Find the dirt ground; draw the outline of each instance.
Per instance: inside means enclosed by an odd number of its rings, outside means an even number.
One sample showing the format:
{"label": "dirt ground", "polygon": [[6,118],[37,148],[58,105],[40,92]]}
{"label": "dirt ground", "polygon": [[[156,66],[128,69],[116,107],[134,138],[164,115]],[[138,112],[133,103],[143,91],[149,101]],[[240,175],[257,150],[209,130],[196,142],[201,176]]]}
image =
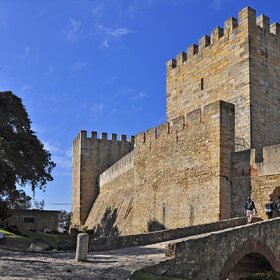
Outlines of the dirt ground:
{"label": "dirt ground", "polygon": [[49,280],[60,279],[80,279],[109,280],[114,279],[118,280],[127,279],[132,271],[147,266],[155,264],[166,259],[164,253],[164,249],[167,243],[160,243],[152,245],[127,248],[102,252],[89,253],[87,262],[79,263],[74,262],[75,252],[48,252],[40,253],[22,252],[0,249],[0,279],[12,280],[17,279],[23,280],[28,279],[45,279]]}

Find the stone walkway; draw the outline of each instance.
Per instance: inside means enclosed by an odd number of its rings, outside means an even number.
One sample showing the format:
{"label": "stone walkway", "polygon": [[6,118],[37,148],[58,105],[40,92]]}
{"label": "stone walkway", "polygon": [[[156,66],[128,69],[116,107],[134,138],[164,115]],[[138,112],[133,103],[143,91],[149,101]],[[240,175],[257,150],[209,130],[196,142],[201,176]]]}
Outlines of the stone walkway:
{"label": "stone walkway", "polygon": [[0,279],[18,279],[22,280],[29,279],[43,279],[47,280],[62,279],[80,279],[109,280],[114,279],[118,280],[127,279],[132,271],[147,266],[155,264],[166,259],[164,252],[166,242],[151,245],[127,248],[103,252],[89,253],[87,262],[83,263],[74,263],[75,252],[28,253],[24,252],[16,252],[0,249]]}

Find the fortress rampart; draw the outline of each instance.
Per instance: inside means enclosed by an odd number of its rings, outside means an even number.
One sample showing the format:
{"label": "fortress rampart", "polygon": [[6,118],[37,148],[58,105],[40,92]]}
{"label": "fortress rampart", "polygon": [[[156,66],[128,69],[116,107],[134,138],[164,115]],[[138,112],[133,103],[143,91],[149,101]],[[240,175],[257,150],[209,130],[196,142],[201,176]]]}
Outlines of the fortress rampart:
{"label": "fortress rampart", "polygon": [[134,150],[133,150],[130,152],[118,161],[115,163],[100,175],[99,179],[99,183],[100,187],[101,187],[129,170],[134,167]]}
{"label": "fortress rampart", "polygon": [[[209,111],[209,106],[203,106],[194,111],[182,116],[177,117],[169,122],[166,122],[156,127],[151,128],[144,132],[139,133],[135,137],[135,144],[139,149],[139,145],[148,143],[149,149],[153,149],[156,142],[158,138],[166,138],[168,137],[176,139],[176,141],[179,141],[180,132],[183,130],[187,130],[191,127],[195,127],[199,124],[205,122],[205,118],[210,116],[205,112]],[[110,181],[134,167],[135,153],[133,149],[132,151],[115,163],[100,175],[99,182],[100,187],[110,182]],[[218,115],[212,115],[213,118],[220,116]]]}
{"label": "fortress rampart", "polygon": [[[234,150],[234,105],[221,101],[217,101],[159,126],[136,135],[134,153],[134,166],[126,172],[102,185],[99,196],[94,204],[86,222],[86,226],[93,228],[100,224],[105,215],[114,216],[115,220],[114,225],[123,234],[129,234],[148,231],[148,223],[156,222],[170,228],[174,228],[186,225],[193,225],[208,221],[215,221],[220,219],[230,217],[230,211],[225,207],[221,206],[221,200],[230,199],[228,180],[223,180],[223,176],[229,176],[230,164],[230,158],[220,152],[224,147],[225,141],[228,149]],[[204,201],[203,206],[197,210],[198,201]],[[212,160],[212,166],[207,163]],[[177,207],[173,207],[176,203]]]}
{"label": "fortress rampart", "polygon": [[[252,195],[261,214],[264,215],[264,206],[271,196],[274,200],[280,193],[280,27],[278,23],[270,24],[269,17],[262,15],[256,18],[256,11],[249,6],[239,12],[238,19],[230,18],[224,22],[224,28],[218,27],[213,30],[210,36],[203,36],[197,45],[193,44],[167,63],[166,122],[158,126],[139,133],[130,142],[123,135],[119,141],[114,133],[108,141],[106,133],[102,133],[101,139],[97,139],[97,135],[94,131],[88,139],[83,130],[73,142],[73,218],[74,224],[95,228],[102,235],[131,234],[150,231],[150,226],[173,228],[195,225],[243,215],[244,202],[247,196]],[[108,232],[108,222],[111,227]]]}

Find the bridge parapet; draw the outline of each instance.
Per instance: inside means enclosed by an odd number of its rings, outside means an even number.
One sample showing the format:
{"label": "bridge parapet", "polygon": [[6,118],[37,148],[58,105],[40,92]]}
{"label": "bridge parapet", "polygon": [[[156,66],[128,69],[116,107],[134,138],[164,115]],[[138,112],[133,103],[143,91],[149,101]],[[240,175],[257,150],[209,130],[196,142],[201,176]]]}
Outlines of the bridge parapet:
{"label": "bridge parapet", "polygon": [[[185,238],[191,236],[197,236],[197,235],[229,228],[238,226],[246,224],[246,217],[239,217],[237,218],[229,219],[216,222],[199,225],[192,226],[181,228],[169,229],[146,233],[132,235],[109,237],[102,237],[91,240],[89,248],[90,251],[102,251],[116,249],[126,247],[139,246],[158,243],[173,240],[170,244],[167,249],[170,255],[174,252],[175,246],[175,240]],[[261,218],[254,217],[255,222]]]}
{"label": "bridge parapet", "polygon": [[[240,279],[238,278],[230,278],[231,274],[236,273],[235,271],[239,264],[244,260],[250,258],[250,261],[254,260],[258,261],[258,269],[266,269],[276,271],[280,271],[279,258],[280,248],[280,244],[278,240],[278,235],[280,228],[280,218],[276,218],[271,220],[230,228],[219,231],[189,237],[175,245],[175,255],[173,259],[161,263],[155,266],[140,270],[143,272],[148,272],[157,275],[162,275],[193,280],[204,279],[218,280],[233,279]],[[261,261],[263,266],[259,265]]]}

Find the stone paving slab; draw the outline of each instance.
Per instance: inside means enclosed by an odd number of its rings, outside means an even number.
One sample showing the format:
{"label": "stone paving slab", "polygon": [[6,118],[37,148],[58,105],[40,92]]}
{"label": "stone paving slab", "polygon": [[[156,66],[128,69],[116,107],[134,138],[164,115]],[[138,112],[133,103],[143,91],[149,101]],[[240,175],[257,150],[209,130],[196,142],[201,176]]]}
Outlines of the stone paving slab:
{"label": "stone paving slab", "polygon": [[127,279],[132,271],[137,269],[156,264],[167,259],[164,254],[164,250],[166,243],[153,244],[152,245],[126,248],[104,252],[88,253],[88,262],[78,263],[74,262],[75,252],[59,252],[41,253],[17,252],[0,249],[0,279],[14,280],[37,279],[51,280],[58,279],[80,279],[109,280],[114,279],[118,280]]}

